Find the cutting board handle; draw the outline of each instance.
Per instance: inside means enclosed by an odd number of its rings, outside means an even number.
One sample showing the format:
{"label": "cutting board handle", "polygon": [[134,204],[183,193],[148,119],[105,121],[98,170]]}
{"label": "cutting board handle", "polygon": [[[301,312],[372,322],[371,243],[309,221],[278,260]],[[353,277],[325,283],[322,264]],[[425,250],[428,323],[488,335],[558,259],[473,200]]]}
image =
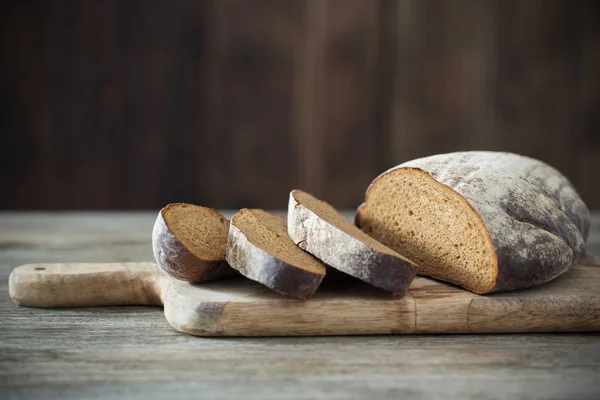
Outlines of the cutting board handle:
{"label": "cutting board handle", "polygon": [[11,298],[16,304],[29,307],[54,308],[84,307],[118,305],[162,305],[161,289],[166,278],[158,269],[155,263],[147,262],[132,262],[130,263],[107,263],[29,264],[18,267],[13,270],[9,278],[9,293]]}

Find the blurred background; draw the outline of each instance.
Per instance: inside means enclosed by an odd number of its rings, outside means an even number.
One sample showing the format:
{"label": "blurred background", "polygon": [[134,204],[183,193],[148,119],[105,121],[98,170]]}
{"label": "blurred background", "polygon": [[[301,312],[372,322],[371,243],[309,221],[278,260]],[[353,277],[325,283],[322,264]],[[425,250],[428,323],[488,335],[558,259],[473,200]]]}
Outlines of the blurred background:
{"label": "blurred background", "polygon": [[590,207],[600,208],[600,2],[548,0],[217,0],[195,1],[63,0],[45,1],[5,0],[1,7],[0,133],[0,209],[60,210],[65,209],[156,209],[170,202],[188,202],[220,208],[258,207],[283,210],[290,188],[303,188],[340,208],[353,209],[362,201],[367,184],[380,172],[403,161],[436,153],[475,149],[511,151],[542,159],[568,175]]}

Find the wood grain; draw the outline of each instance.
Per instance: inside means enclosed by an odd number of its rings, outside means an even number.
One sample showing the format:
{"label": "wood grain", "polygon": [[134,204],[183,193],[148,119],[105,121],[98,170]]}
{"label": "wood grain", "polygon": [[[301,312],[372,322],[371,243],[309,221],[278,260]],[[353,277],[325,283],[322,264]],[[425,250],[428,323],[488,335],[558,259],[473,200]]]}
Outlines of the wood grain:
{"label": "wood grain", "polygon": [[305,2],[281,2],[270,0],[247,1],[226,0],[212,2],[209,9],[212,14],[206,24],[206,76],[201,79],[206,89],[202,91],[206,120],[202,134],[206,136],[203,145],[208,157],[203,163],[205,180],[198,183],[210,194],[209,206],[236,208],[277,208],[280,201],[285,201],[288,192],[296,183],[292,156],[294,152],[292,137],[292,101],[294,94],[294,71],[301,67],[296,64],[296,52],[301,46],[302,13]]}
{"label": "wood grain", "polygon": [[378,156],[376,137],[381,134],[376,129],[376,106],[377,97],[376,84],[378,63],[380,14],[381,1],[346,0],[343,5],[335,1],[322,2],[327,4],[326,21],[326,33],[323,39],[325,50],[325,61],[320,71],[322,84],[320,99],[314,98],[313,103],[321,102],[322,110],[322,130],[320,139],[323,145],[321,169],[314,172],[322,178],[320,193],[306,185],[301,187],[338,207],[357,207],[364,198],[358,194],[363,192],[375,175],[380,172],[376,165]]}
{"label": "wood grain", "polygon": [[271,336],[334,335],[409,333],[475,333],[600,331],[600,264],[589,266],[578,265],[550,283],[533,289],[485,296],[479,296],[447,284],[418,276],[404,297],[398,298],[355,280],[345,284],[339,282],[322,285],[313,298],[305,301],[284,297],[246,279],[240,278],[194,285],[167,276],[152,263],[64,264],[37,263],[21,266],[13,270],[9,279],[9,293],[14,302],[22,306],[49,308],[89,307],[107,305],[142,305],[163,304],[167,320],[177,330],[199,336]]}
{"label": "wood grain", "polygon": [[62,308],[125,305],[162,305],[162,289],[168,283],[163,283],[164,279],[156,264],[150,262],[144,263],[103,263],[99,264],[63,263],[40,263],[23,265],[14,270],[9,277],[9,293],[11,298],[16,304],[29,307],[48,308]]}
{"label": "wood grain", "polygon": [[[597,372],[600,367],[600,336],[594,333],[582,334],[422,335],[394,335],[335,337],[237,338],[200,338],[179,333],[168,325],[160,308],[136,306],[68,309],[40,309],[17,307],[8,296],[8,275],[15,266],[35,262],[152,260],[150,235],[156,213],[0,213],[0,398],[87,398],[110,399],[123,397],[145,399],[163,398],[186,399],[201,394],[209,398],[290,399],[296,398],[333,399],[395,398],[498,399],[597,399],[600,395]],[[596,212],[593,219],[588,247],[591,253],[600,254],[600,220]]]}
{"label": "wood grain", "polygon": [[422,278],[416,278],[409,291],[415,302],[416,324],[414,328],[414,333],[433,333],[439,330],[440,325],[445,330],[449,332],[469,332],[469,308],[476,295],[466,291],[459,290],[449,285],[438,283],[428,279]]}
{"label": "wood grain", "polygon": [[0,79],[4,89],[2,131],[8,132],[9,143],[0,149],[0,164],[14,171],[9,179],[11,195],[0,200],[0,208],[53,209],[153,208],[169,202],[190,200],[207,201],[186,182],[194,179],[198,159],[197,142],[198,79],[197,72],[201,52],[199,29],[202,24],[199,2],[177,1],[170,3],[108,0],[103,2],[66,0],[55,4],[42,1],[12,2],[3,8],[2,56],[7,62]]}
{"label": "wood grain", "polygon": [[356,208],[369,181],[389,167],[419,156],[458,150],[508,150],[539,158],[565,173],[591,208],[600,208],[600,191],[595,174],[600,168],[599,114],[600,11],[594,1],[536,0],[370,0],[301,0],[284,2],[271,0],[75,1],[7,0],[2,3],[0,46],[0,130],[4,136],[0,150],[1,184],[7,194],[0,197],[0,209],[155,209],[179,201],[223,208],[283,208],[286,195],[294,186],[312,192],[340,208]]}
{"label": "wood grain", "polygon": [[599,52],[597,44],[599,10],[588,1],[577,5],[559,0],[522,2],[518,1],[462,0],[456,2],[397,0],[386,4],[387,12],[395,16],[384,19],[383,37],[385,62],[395,67],[381,70],[386,77],[383,92],[382,157],[386,164],[383,170],[404,161],[432,154],[463,150],[491,150],[510,151],[540,159],[557,168],[567,176],[581,192],[583,200],[596,208],[594,189],[588,188],[589,176],[584,170],[598,170],[598,145],[589,111],[592,103],[596,105],[597,79],[591,77]]}

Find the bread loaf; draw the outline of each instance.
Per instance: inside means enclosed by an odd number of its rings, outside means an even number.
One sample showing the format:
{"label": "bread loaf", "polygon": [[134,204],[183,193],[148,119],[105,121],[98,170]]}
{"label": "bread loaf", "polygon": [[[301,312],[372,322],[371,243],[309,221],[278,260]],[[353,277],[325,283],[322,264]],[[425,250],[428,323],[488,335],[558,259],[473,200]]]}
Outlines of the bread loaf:
{"label": "bread loaf", "polygon": [[356,224],[374,238],[416,262],[419,266],[418,273],[453,283],[479,294],[527,288],[548,282],[563,273],[585,255],[585,244],[589,227],[589,211],[569,181],[555,169],[540,161],[515,154],[495,152],[457,152],[413,160],[391,169],[377,177],[368,188],[364,202],[357,211]]}
{"label": "bread loaf", "polygon": [[416,273],[416,265],[367,235],[341,215],[330,205],[300,190],[293,190],[290,194],[288,212],[288,233],[293,242],[328,265],[336,269],[374,286],[391,292],[395,294],[403,294],[408,288]]}
{"label": "bread loaf", "polygon": [[242,209],[231,220],[226,251],[226,258],[230,265],[243,275],[262,284],[279,293],[302,299],[306,299],[312,297],[325,275],[325,266],[319,261],[296,246],[289,238],[287,232],[286,220],[282,217],[276,216],[265,211],[256,209]]}
{"label": "bread loaf", "polygon": [[227,219],[213,209],[184,203],[173,203],[160,210],[153,229],[152,238],[153,251],[156,262],[166,273],[178,279],[196,283],[228,277],[236,274],[235,270],[229,267],[225,259],[225,249],[229,226]]}

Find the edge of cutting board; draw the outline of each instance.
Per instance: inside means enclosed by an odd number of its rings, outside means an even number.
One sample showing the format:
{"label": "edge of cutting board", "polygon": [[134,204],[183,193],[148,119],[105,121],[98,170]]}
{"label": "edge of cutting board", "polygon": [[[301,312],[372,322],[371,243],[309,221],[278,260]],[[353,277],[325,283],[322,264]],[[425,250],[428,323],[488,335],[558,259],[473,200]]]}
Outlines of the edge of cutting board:
{"label": "edge of cutting board", "polygon": [[[477,295],[448,284],[422,277],[416,277],[405,297],[397,298],[359,282],[341,286],[324,283],[315,296],[307,301],[283,297],[244,279],[217,282],[189,288],[185,294],[174,288],[179,301],[165,300],[165,315],[174,328],[193,335],[210,336],[282,336],[378,334],[550,332],[589,331],[600,331],[600,269],[595,261],[588,259],[553,281],[541,286],[525,290],[487,295]],[[177,316],[171,304],[177,304],[177,310],[185,310],[185,317]],[[202,291],[203,302],[196,302],[194,292]]]}

